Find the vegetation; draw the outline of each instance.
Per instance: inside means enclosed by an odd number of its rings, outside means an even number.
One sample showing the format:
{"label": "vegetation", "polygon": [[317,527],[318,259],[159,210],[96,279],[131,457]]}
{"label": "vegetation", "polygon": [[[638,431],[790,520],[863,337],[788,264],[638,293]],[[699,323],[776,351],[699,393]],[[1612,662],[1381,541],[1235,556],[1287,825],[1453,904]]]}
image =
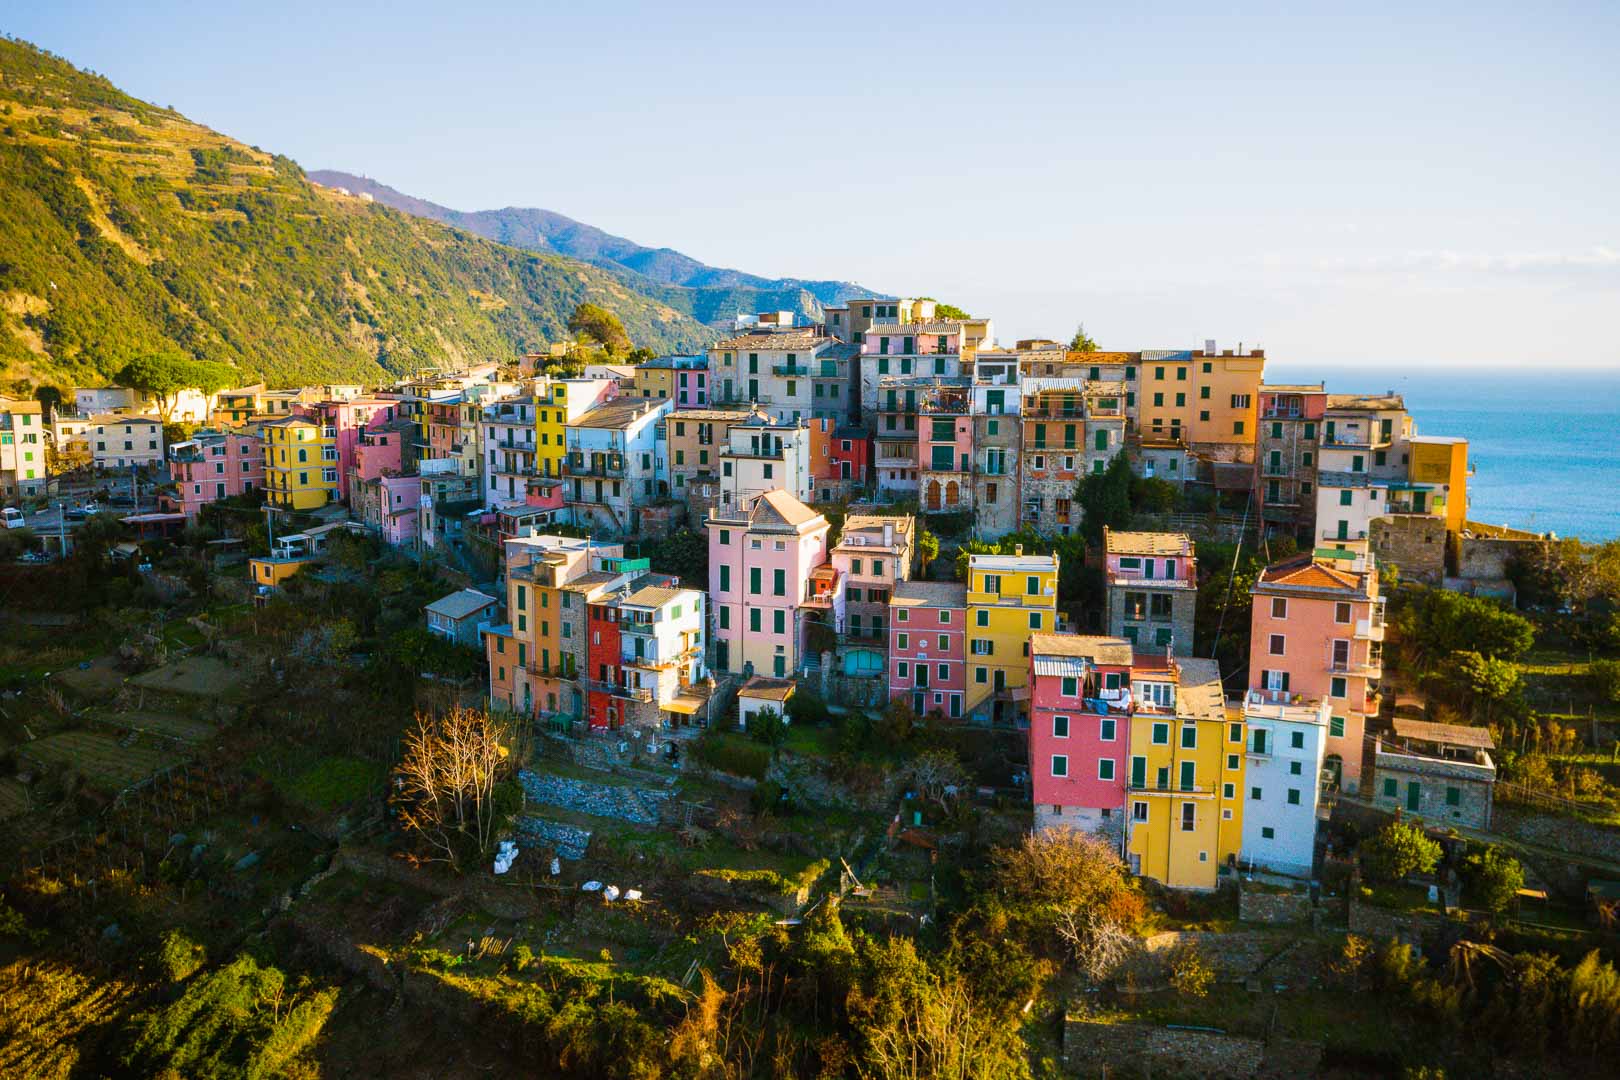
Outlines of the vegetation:
{"label": "vegetation", "polygon": [[406,734],[403,756],[394,776],[392,801],[404,831],[418,841],[427,859],[461,866],[468,857],[480,858],[493,852],[494,830],[498,822],[497,785],[511,772],[513,730],[488,711],[456,706],[439,715],[417,715],[415,729]]}
{"label": "vegetation", "polygon": [[[227,365],[196,360],[183,355],[160,354],[137,357],[114,375],[114,383],[152,396],[157,400],[160,418],[165,422],[165,436],[170,441],[177,441],[170,435],[168,421],[180,394],[187,389],[194,389],[207,396],[229,386],[233,373]],[[175,433],[187,437],[189,433]]]}
{"label": "vegetation", "polygon": [[1464,866],[1465,876],[1475,900],[1496,916],[1507,912],[1517,900],[1518,891],[1524,887],[1524,872],[1518,861],[1498,846],[1490,845],[1480,851],[1470,854]]}
{"label": "vegetation", "polygon": [[1073,351],[1088,352],[1098,352],[1098,346],[1095,340],[1086,332],[1083,322],[1078,326],[1069,343],[1069,349]]}
{"label": "vegetation", "polygon": [[628,352],[631,348],[631,341],[620,320],[610,311],[600,305],[588,301],[578,305],[570,315],[567,323],[568,329],[600,344],[611,355]]}
{"label": "vegetation", "polygon": [[1386,825],[1363,844],[1361,850],[1362,860],[1370,876],[1383,881],[1398,882],[1412,874],[1433,872],[1443,852],[1439,844],[1428,837],[1421,826],[1397,820]]}
{"label": "vegetation", "polygon": [[7,252],[0,271],[0,368],[6,373],[0,391],[31,395],[38,387],[104,382],[144,357],[184,357],[221,367],[239,384],[262,378],[280,386],[327,380],[362,380],[528,350],[566,337],[568,317],[584,302],[610,310],[634,339],[661,350],[698,348],[714,335],[664,302],[636,293],[618,276],[568,259],[517,250],[311,185],[295,162],[242,144],[118,91],[107,82],[17,40],[0,42],[0,247]]}

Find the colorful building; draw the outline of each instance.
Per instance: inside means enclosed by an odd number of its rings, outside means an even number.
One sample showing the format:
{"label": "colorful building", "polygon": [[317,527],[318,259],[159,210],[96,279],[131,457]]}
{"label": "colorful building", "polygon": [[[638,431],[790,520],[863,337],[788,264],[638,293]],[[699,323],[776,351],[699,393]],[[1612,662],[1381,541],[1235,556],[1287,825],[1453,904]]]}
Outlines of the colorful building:
{"label": "colorful building", "polygon": [[1467,520],[1468,440],[1458,437],[1414,435],[1408,441],[1410,458],[1406,489],[1391,495],[1391,512],[1396,513],[1428,514],[1445,518],[1448,533],[1462,532]]}
{"label": "colorful building", "polygon": [[709,404],[709,361],[706,355],[668,355],[654,358],[636,365],[633,386],[628,392],[630,396],[646,399],[672,400],[677,409],[706,408]]}
{"label": "colorful building", "polygon": [[1244,696],[1243,719],[1246,726],[1242,860],[1244,866],[1307,877],[1311,876],[1330,717],[1328,701],[1293,692],[1252,690]]}
{"label": "colorful building", "polygon": [[935,712],[952,719],[964,718],[967,687],[965,633],[967,617],[965,584],[951,582],[903,581],[895,584],[889,601],[888,696],[892,700],[907,700],[919,716]]}
{"label": "colorful building", "polygon": [[1290,385],[1268,384],[1261,386],[1256,452],[1254,489],[1257,493],[1263,527],[1268,534],[1304,537],[1314,530],[1317,474],[1320,460],[1320,442],[1328,396],[1323,385]]}
{"label": "colorful building", "polygon": [[931,378],[955,380],[963,377],[962,360],[963,324],[955,321],[927,320],[915,322],[874,325],[865,330],[859,361],[859,390],[861,415],[878,408],[880,392],[887,378]]}
{"label": "colorful building", "polygon": [[805,503],[814,497],[811,470],[811,433],[802,423],[780,422],[767,416],[729,425],[726,442],[718,449],[720,473],[719,487],[720,499],[725,502],[738,503],[772,490],[784,490]]}
{"label": "colorful building", "polygon": [[1027,699],[1030,634],[1058,630],[1056,609],[1059,560],[1057,555],[1025,555],[1020,544],[1013,555],[971,554],[967,596],[969,620],[969,682],[965,706],[969,716],[997,723],[1011,723],[1023,711],[1018,704]]}
{"label": "colorful building", "polygon": [[1145,350],[1140,353],[1140,378],[1138,400],[1139,429],[1144,436],[1179,439],[1193,452],[1214,462],[1253,463],[1260,386],[1263,378],[1264,350],[1216,350],[1212,341],[1202,350]]}
{"label": "colorful building", "polygon": [[339,500],[338,454],[335,429],[320,424],[306,416],[294,415],[264,422],[259,425],[265,456],[264,478],[267,501],[273,506],[294,510],[313,510]]}
{"label": "colorful building", "polygon": [[1197,586],[1196,562],[1193,543],[1187,535],[1178,533],[1120,532],[1104,527],[1104,546],[1108,634],[1128,640],[1141,652],[1192,654]]}
{"label": "colorful building", "polygon": [[1323,766],[1352,794],[1361,788],[1366,718],[1377,714],[1386,616],[1374,557],[1320,549],[1266,567],[1252,589],[1253,603],[1249,664],[1249,688],[1325,702],[1329,716]]}
{"label": "colorful building", "polygon": [[484,409],[484,505],[490,509],[526,502],[528,494],[527,479],[536,474],[537,407],[533,396],[519,396],[488,404]]}
{"label": "colorful building", "polygon": [[324,432],[328,432],[335,450],[339,485],[337,497],[345,501],[350,498],[348,479],[356,461],[356,450],[366,430],[385,427],[399,418],[399,403],[392,399],[356,396],[307,402],[296,407],[295,414],[304,416],[320,425]]}
{"label": "colorful building", "polygon": [[1036,829],[1069,828],[1106,837],[1116,845],[1123,843],[1131,693],[1132,648],[1124,639],[1038,632],[1030,636],[1030,692],[1029,763]]}
{"label": "colorful building", "polygon": [[560,478],[564,475],[567,450],[566,428],[586,413],[617,398],[620,388],[619,383],[612,379],[575,378],[544,380],[536,387],[536,463],[538,475],[550,478]]}
{"label": "colorful building", "polygon": [[713,615],[714,669],[726,672],[751,672],[780,678],[799,670],[803,651],[799,609],[810,594],[811,571],[826,562],[829,524],[824,517],[785,491],[777,490],[741,503],[717,505],[706,521],[710,557],[708,593]]}
{"label": "colorful building", "polygon": [[973,513],[974,453],[971,382],[966,380],[950,383],[941,380],[922,393],[918,405],[918,447],[920,507],[924,513]]}
{"label": "colorful building", "polygon": [[733,425],[770,418],[760,409],[709,409],[678,410],[664,417],[664,442],[666,447],[668,480],[671,494],[678,498],[693,500],[706,509],[718,501],[720,488],[719,454],[729,443],[729,430]]}
{"label": "colorful building", "polygon": [[[103,414],[92,417],[86,428],[93,464],[98,469],[125,469],[139,467],[156,467],[162,464],[164,457],[164,438],[162,421],[156,417],[125,414]],[[39,458],[43,463],[43,444],[41,440]]]}
{"label": "colorful building", "polygon": [[819,327],[803,328],[761,325],[746,333],[722,340],[709,348],[710,403],[723,405],[744,404],[761,406],[779,421],[795,423],[816,414],[815,375],[822,370],[820,361],[823,354],[843,355],[835,349],[839,344]]}
{"label": "colorful building", "polygon": [[844,618],[834,627],[839,636],[839,660],[842,673],[851,676],[879,676],[885,669],[885,653],[889,638],[887,630],[892,593],[899,583],[910,580],[915,556],[916,521],[912,516],[853,513],[848,516],[836,544],[830,551],[829,561],[844,586]]}
{"label": "colorful building", "polygon": [[663,420],[674,409],[671,401],[627,398],[608,402],[578,416],[566,425],[566,504],[576,524],[613,536],[639,533],[641,520],[636,510],[668,496],[667,464],[660,435]]}
{"label": "colorful building", "polygon": [[1324,412],[1317,476],[1314,547],[1327,544],[1343,550],[1366,552],[1372,519],[1391,513],[1392,493],[1405,488],[1409,465],[1412,424],[1400,394],[1378,395],[1329,395]]}
{"label": "colorful building", "polygon": [[194,433],[191,439],[169,446],[169,469],[181,510],[189,520],[195,520],[204,505],[229,497],[239,496],[265,486],[263,442],[258,435],[241,432],[203,429]]}
{"label": "colorful building", "polygon": [[42,406],[38,401],[22,400],[0,397],[0,498],[11,499],[37,496],[45,491],[47,475],[45,429]]}
{"label": "colorful building", "polygon": [[1214,660],[1136,655],[1132,668],[1128,790],[1130,805],[1125,844],[1126,858],[1133,872],[1174,888],[1213,890],[1221,867],[1235,860],[1242,848],[1244,812],[1242,790],[1244,775],[1242,714],[1227,712],[1218,665]]}

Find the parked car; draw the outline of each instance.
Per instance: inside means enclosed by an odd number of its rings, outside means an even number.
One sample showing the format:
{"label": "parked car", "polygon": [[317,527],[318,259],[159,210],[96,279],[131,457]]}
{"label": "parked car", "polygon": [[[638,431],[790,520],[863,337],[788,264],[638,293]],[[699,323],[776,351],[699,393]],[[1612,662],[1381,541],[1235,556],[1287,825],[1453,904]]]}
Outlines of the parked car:
{"label": "parked car", "polygon": [[22,528],[26,526],[25,516],[21,510],[11,507],[0,509],[0,525],[8,529]]}

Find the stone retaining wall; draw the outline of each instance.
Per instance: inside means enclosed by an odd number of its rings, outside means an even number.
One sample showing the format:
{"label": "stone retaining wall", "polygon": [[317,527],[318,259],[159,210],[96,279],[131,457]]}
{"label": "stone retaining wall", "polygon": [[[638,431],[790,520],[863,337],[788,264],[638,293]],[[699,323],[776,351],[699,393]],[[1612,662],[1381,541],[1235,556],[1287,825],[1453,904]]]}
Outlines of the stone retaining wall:
{"label": "stone retaining wall", "polygon": [[1503,835],[1529,843],[1620,863],[1620,830],[1603,827],[1569,817],[1539,813],[1517,806],[1498,803],[1494,809],[1493,829]]}
{"label": "stone retaining wall", "polygon": [[1141,1074],[1145,1065],[1150,1065],[1154,1076],[1194,1076],[1248,1080],[1260,1071],[1266,1055],[1266,1046],[1261,1039],[1199,1031],[1181,1030],[1131,1023],[1102,1023],[1071,1017],[1064,1022],[1063,1059],[1071,1068],[1087,1072],[1100,1068],[1130,1070],[1131,1075]]}
{"label": "stone retaining wall", "polygon": [[1308,892],[1277,893],[1245,887],[1239,881],[1239,921],[1271,925],[1304,922],[1310,919],[1313,906]]}

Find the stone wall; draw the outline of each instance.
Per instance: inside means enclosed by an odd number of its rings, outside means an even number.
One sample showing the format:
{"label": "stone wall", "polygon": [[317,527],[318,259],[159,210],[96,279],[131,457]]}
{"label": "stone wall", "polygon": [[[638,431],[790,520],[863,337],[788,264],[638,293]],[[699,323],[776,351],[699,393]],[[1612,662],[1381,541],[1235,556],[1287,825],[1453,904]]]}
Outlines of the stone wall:
{"label": "stone wall", "polygon": [[1421,942],[1425,935],[1449,926],[1445,916],[1436,912],[1401,912],[1365,903],[1352,894],[1348,902],[1348,928],[1350,932],[1376,941],[1395,940],[1414,943]]}
{"label": "stone wall", "polygon": [[1401,580],[1416,582],[1435,587],[1442,585],[1446,574],[1447,536],[1445,519],[1430,515],[1404,514],[1372,519],[1370,533],[1370,548],[1380,561],[1398,566]]}
{"label": "stone wall", "polygon": [[1145,1024],[1096,1022],[1071,1016],[1064,1021],[1063,1060],[1071,1068],[1092,1076],[1097,1068],[1128,1070],[1131,1075],[1140,1074],[1150,1062],[1153,1075],[1234,1078],[1253,1078],[1261,1069],[1266,1056],[1266,1044],[1259,1039],[1200,1031],[1178,1030]]}
{"label": "stone wall", "polygon": [[1505,836],[1545,847],[1620,863],[1620,830],[1599,826],[1571,817],[1539,813],[1517,806],[1499,804],[1495,807],[1493,830]]}
{"label": "stone wall", "polygon": [[1308,891],[1280,893],[1243,886],[1241,880],[1238,885],[1239,895],[1239,921],[1273,925],[1304,922],[1309,920],[1314,909]]}

